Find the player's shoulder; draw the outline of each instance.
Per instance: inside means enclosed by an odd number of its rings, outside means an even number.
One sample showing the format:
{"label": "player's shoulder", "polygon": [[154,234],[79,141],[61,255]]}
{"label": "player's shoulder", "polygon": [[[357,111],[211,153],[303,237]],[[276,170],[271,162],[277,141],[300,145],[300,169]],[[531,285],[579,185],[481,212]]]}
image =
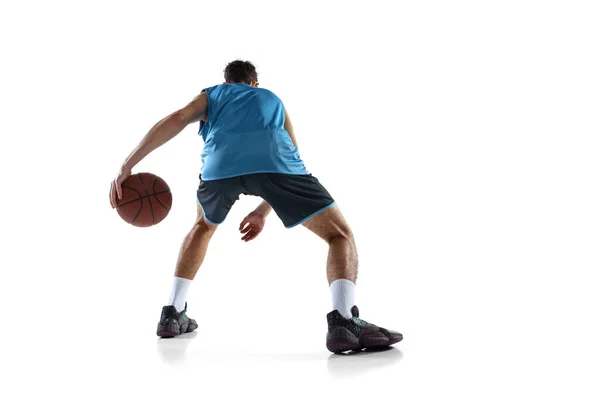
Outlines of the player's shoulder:
{"label": "player's shoulder", "polygon": [[260,88],[260,87],[258,88],[254,88],[255,90],[260,91],[267,94],[278,97],[277,96],[274,92],[270,90],[265,88]]}
{"label": "player's shoulder", "polygon": [[220,86],[224,86],[221,84],[216,84],[218,85],[207,86],[209,87],[204,87],[201,91],[201,92],[205,92],[210,95],[210,93],[217,89],[219,89]]}
{"label": "player's shoulder", "polygon": [[277,94],[270,90],[265,88],[252,88],[263,96],[263,98],[267,98],[273,100],[281,102],[281,100]]}
{"label": "player's shoulder", "polygon": [[216,94],[225,94],[231,91],[236,92],[240,90],[247,90],[247,89],[259,94],[264,98],[269,98],[275,100],[282,101],[273,91],[265,88],[256,87],[252,87],[248,85],[240,85],[234,84],[222,83],[204,88],[202,92],[206,91],[207,95]]}
{"label": "player's shoulder", "polygon": [[[209,94],[215,91],[220,92],[225,92],[229,91],[236,92],[243,90],[251,86],[247,85],[244,85],[225,83],[221,83],[212,86],[206,87],[201,91],[205,91]],[[251,88],[254,89],[258,89],[256,88]]]}

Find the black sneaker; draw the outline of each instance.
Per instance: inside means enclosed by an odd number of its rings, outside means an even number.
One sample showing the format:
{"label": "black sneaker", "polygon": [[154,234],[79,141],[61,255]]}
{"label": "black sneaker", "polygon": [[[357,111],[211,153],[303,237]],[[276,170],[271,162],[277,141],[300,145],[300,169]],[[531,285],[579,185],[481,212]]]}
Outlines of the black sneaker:
{"label": "black sneaker", "polygon": [[359,350],[363,348],[375,348],[388,346],[400,342],[403,338],[402,334],[394,331],[385,329],[369,323],[359,318],[359,311],[356,305],[351,308],[352,318],[346,319],[336,310],[327,314],[328,327],[329,327],[326,339],[326,346],[331,352],[340,353],[350,350]]}
{"label": "black sneaker", "polygon": [[186,315],[187,307],[187,302],[184,310],[179,313],[173,305],[163,306],[160,321],[157,328],[157,335],[161,337],[173,337],[185,333],[194,331],[198,326],[195,320],[191,319]]}

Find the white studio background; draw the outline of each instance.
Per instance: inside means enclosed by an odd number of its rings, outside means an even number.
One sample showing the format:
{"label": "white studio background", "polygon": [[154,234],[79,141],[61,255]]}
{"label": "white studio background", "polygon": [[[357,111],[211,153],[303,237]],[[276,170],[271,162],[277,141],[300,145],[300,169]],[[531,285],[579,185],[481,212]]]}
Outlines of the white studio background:
{"label": "white studio background", "polygon": [[[454,1],[384,2],[328,1],[52,2],[2,2],[0,13],[1,52],[0,101],[3,139],[0,152],[3,173],[0,293],[3,306],[1,352],[4,398],[163,398],[167,395],[211,398],[295,398],[375,394],[410,399],[455,398],[467,399],[598,398],[599,355],[598,290],[600,199],[599,174],[600,34],[597,1]],[[345,357],[329,355],[324,342],[330,302],[324,269],[327,247],[302,227],[286,230],[272,213],[260,238],[248,244],[240,242],[237,225],[259,200],[243,196],[218,231],[191,290],[189,314],[200,322],[198,333],[191,339],[158,342],[153,333],[163,304],[167,301],[179,245],[193,222],[202,143],[194,124],[133,169],[156,173],[168,182],[175,198],[170,216],[158,226],[141,230],[123,223],[108,203],[108,190],[121,162],[154,123],[188,102],[203,88],[221,83],[224,65],[238,57],[256,63],[261,86],[279,94],[290,113],[307,168],[331,191],[354,230],[360,255],[357,301],[364,319],[403,332],[406,339],[389,352]]]}

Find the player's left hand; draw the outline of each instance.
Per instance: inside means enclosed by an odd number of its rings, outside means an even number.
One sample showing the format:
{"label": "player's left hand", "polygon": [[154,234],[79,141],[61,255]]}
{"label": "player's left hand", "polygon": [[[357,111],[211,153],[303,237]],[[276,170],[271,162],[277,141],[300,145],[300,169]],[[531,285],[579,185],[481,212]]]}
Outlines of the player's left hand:
{"label": "player's left hand", "polygon": [[266,216],[253,210],[248,216],[246,216],[240,225],[239,229],[241,234],[246,234],[240,239],[246,242],[255,239],[260,233],[263,229],[266,220]]}

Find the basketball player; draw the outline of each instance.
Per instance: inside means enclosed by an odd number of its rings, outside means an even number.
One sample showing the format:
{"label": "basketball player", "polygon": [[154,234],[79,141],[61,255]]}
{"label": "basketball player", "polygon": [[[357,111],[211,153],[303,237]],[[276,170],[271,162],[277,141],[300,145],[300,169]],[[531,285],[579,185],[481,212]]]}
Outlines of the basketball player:
{"label": "basketball player", "polygon": [[291,120],[281,100],[271,91],[258,87],[258,77],[255,67],[249,62],[237,60],[227,65],[224,71],[225,82],[205,89],[185,107],[173,113],[157,123],[125,160],[111,185],[110,196],[112,207],[122,195],[122,183],[130,176],[132,168],[150,153],[180,133],[188,124],[200,122],[199,133],[205,142],[202,157],[202,167],[197,194],[197,215],[194,226],[183,241],[176,266],[172,291],[168,305],[163,307],[157,331],[159,337],[171,337],[195,330],[199,326],[194,319],[188,318],[186,297],[191,283],[204,259],[208,245],[219,224],[223,222],[240,194],[259,196],[263,199],[259,206],[244,218],[239,227],[241,239],[247,242],[256,238],[263,229],[267,216],[273,209],[286,228],[302,225],[328,243],[327,276],[334,308],[327,316],[328,330],[326,345],[329,350],[337,353],[349,350],[387,346],[401,341],[403,337],[400,333],[382,328],[360,319],[358,308],[353,304],[358,265],[357,252],[352,232],[331,195],[306,168],[299,154]]}

